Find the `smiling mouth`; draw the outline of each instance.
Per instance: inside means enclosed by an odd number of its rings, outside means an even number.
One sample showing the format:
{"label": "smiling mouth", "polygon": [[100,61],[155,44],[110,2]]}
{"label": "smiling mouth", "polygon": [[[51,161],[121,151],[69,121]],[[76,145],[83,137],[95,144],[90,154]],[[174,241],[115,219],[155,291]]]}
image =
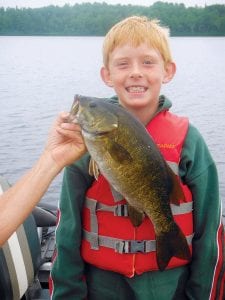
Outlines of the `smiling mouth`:
{"label": "smiling mouth", "polygon": [[146,87],[140,86],[129,86],[131,87],[127,87],[126,90],[130,93],[142,93],[146,91],[148,89]]}

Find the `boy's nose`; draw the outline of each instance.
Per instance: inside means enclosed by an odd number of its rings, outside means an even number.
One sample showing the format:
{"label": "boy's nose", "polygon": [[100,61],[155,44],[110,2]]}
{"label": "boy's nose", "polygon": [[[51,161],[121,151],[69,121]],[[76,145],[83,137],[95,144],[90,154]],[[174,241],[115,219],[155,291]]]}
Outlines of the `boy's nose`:
{"label": "boy's nose", "polygon": [[133,78],[141,78],[143,75],[139,67],[140,66],[134,65],[133,65],[130,73],[130,77]]}

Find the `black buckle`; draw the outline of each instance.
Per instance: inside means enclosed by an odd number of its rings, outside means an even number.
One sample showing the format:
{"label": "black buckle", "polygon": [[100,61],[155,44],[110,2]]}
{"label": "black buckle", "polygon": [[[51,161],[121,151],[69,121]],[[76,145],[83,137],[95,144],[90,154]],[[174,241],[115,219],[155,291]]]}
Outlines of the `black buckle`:
{"label": "black buckle", "polygon": [[128,217],[128,209],[127,204],[120,204],[116,206],[114,210],[114,216],[121,216]]}
{"label": "black buckle", "polygon": [[115,248],[116,252],[123,253],[131,254],[140,253],[145,253],[146,251],[146,240],[140,241],[130,240],[132,241],[120,241],[116,243]]}

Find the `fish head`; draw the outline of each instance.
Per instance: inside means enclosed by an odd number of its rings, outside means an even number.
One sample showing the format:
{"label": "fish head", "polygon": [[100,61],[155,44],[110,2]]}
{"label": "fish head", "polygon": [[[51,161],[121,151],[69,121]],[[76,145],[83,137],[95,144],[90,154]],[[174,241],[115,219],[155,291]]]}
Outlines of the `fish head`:
{"label": "fish head", "polygon": [[75,95],[74,101],[70,113],[70,120],[76,119],[82,128],[82,132],[84,136],[89,135],[97,137],[103,136],[117,129],[118,127],[118,119],[117,115],[113,112],[107,104],[107,100],[98,98]]}

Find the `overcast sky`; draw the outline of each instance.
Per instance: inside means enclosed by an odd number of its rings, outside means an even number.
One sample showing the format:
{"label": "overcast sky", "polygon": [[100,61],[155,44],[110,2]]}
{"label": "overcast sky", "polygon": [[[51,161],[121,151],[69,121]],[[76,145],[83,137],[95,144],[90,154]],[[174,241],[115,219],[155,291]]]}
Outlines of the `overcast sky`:
{"label": "overcast sky", "polygon": [[[32,8],[45,6],[52,5],[62,6],[67,3],[71,5],[73,5],[76,3],[80,3],[87,2],[91,3],[98,2],[100,3],[105,2],[109,4],[122,4],[143,5],[147,6],[152,5],[152,4],[157,1],[151,0],[99,0],[0,0],[0,7],[32,7]],[[164,0],[166,1],[160,0],[163,2],[179,3],[183,3],[187,6],[196,6],[194,5],[202,6],[216,4],[225,4],[225,0]]]}

